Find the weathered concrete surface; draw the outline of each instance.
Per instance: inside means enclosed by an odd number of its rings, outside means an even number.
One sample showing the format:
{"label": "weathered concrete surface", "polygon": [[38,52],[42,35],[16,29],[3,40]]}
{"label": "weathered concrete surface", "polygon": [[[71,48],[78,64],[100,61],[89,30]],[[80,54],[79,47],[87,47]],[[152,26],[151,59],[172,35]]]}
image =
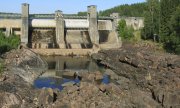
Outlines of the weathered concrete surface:
{"label": "weathered concrete surface", "polygon": [[[49,44],[52,48],[63,49],[68,49],[73,48],[71,49],[79,48],[77,49],[84,48],[92,48],[94,49],[96,47],[100,48],[99,45],[103,39],[101,38],[111,38],[110,42],[108,44],[114,44],[107,47],[110,48],[118,48],[122,46],[118,43],[122,42],[119,40],[118,35],[114,33],[116,30],[115,21],[117,24],[117,18],[112,17],[106,18],[98,18],[97,9],[98,8],[94,5],[88,6],[88,12],[87,17],[83,17],[77,16],[75,18],[71,18],[71,16],[64,18],[64,14],[60,11],[56,11],[55,14],[40,14],[42,15],[34,14],[29,14],[29,4],[23,3],[22,6],[22,13],[20,14],[10,14],[6,13],[4,14],[0,14],[0,29],[2,29],[4,33],[8,36],[12,34],[16,34],[20,35],[21,41],[22,46],[27,46],[30,48],[41,48],[41,46],[36,47],[35,39],[33,33],[38,29],[39,29],[40,35],[44,30],[48,30],[55,31],[55,34],[53,40],[55,41],[47,42],[38,42],[39,45],[41,45],[39,43],[43,43],[42,49],[43,48],[50,48],[47,44]],[[42,34],[40,38],[46,38]],[[104,49],[105,49],[107,45],[103,45],[105,47],[100,47]],[[113,39],[113,43],[111,42],[112,38]],[[108,33],[102,33],[104,32],[110,32]],[[38,34],[37,37],[40,37]],[[108,39],[105,41],[109,41]],[[106,44],[106,42],[102,43]],[[67,39],[70,38],[70,40]],[[72,42],[67,42],[70,41]]]}
{"label": "weathered concrete surface", "polygon": [[20,20],[22,19],[0,19],[0,28],[4,28],[8,27],[15,28],[21,28],[22,21]]}
{"label": "weathered concrete surface", "polygon": [[138,30],[143,28],[144,26],[144,18],[142,17],[122,17],[117,20],[120,20],[124,19],[126,22],[127,26],[132,27],[133,27],[134,30]]}
{"label": "weathered concrete surface", "polygon": [[[54,19],[30,19],[29,22],[29,26],[35,28],[54,28],[56,27],[56,23]],[[64,19],[65,23],[65,28],[88,28],[89,26],[89,21],[86,19]],[[0,28],[4,28],[8,27],[15,28],[21,28],[22,21],[20,20],[22,19],[0,19]],[[98,30],[112,30],[112,25],[111,20],[98,20]]]}
{"label": "weathered concrete surface", "polygon": [[22,44],[27,45],[29,41],[28,38],[29,40],[29,4],[24,3],[23,5],[22,3],[22,13],[21,17],[22,21],[21,26],[21,38],[20,36],[21,42]]}
{"label": "weathered concrete surface", "polygon": [[94,44],[99,45],[99,39],[98,26],[97,21],[98,23],[97,15],[98,17],[97,12],[97,6],[93,5],[89,6],[88,7],[88,17],[89,23],[89,27],[88,31],[89,29],[89,33],[91,41],[91,42],[93,45],[94,47]]}
{"label": "weathered concrete surface", "polygon": [[33,51],[41,55],[60,55],[64,56],[73,55],[86,56],[90,55],[94,53],[96,53],[100,50],[98,49],[93,50],[95,49],[30,49]]}

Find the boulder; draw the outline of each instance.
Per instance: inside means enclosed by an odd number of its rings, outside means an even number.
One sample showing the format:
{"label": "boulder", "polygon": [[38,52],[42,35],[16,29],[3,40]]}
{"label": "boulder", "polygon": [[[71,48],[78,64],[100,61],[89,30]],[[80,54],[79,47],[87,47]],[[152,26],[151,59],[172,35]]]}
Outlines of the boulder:
{"label": "boulder", "polygon": [[165,94],[164,95],[163,106],[167,107],[168,108],[174,108],[178,107],[176,108],[180,107],[180,91],[178,92],[171,93],[169,92]]}
{"label": "boulder", "polygon": [[93,81],[95,80],[95,74],[94,73],[90,73],[87,78],[88,80]]}
{"label": "boulder", "polygon": [[75,92],[79,90],[79,86],[78,88],[75,84],[74,86],[68,86],[64,88],[64,91],[68,91],[66,92],[70,94]]}
{"label": "boulder", "polygon": [[6,75],[0,75],[0,82],[2,82],[6,80],[7,79]]}
{"label": "boulder", "polygon": [[77,76],[76,75],[74,71],[70,71],[68,72],[63,72],[62,78],[63,77],[64,78],[73,79]]}
{"label": "boulder", "polygon": [[46,71],[48,67],[47,62],[46,62],[42,59],[41,59],[39,55],[38,55],[32,51],[27,49],[19,49],[15,50],[12,50],[3,55],[3,57],[5,60],[5,64],[9,70],[9,74],[15,74],[23,78],[23,80],[31,84],[33,84],[33,81],[38,77],[45,71]]}
{"label": "boulder", "polygon": [[97,71],[96,73],[95,71],[95,80],[102,80],[103,78],[103,76],[101,72]]}
{"label": "boulder", "polygon": [[113,71],[110,69],[106,69],[104,74],[111,76],[110,77],[110,79],[114,80],[118,80],[119,76]]}
{"label": "boulder", "polygon": [[38,97],[38,105],[40,106],[44,106],[45,108],[46,105],[54,103],[55,99],[56,101],[56,96],[52,89],[50,88],[43,88],[40,92],[39,96]]}
{"label": "boulder", "polygon": [[1,92],[0,95],[1,99],[0,100],[0,107],[3,108],[7,108],[12,107],[12,108],[16,106],[16,107],[20,107],[22,101],[21,100],[18,96],[12,93],[5,92]]}
{"label": "boulder", "polygon": [[66,82],[62,84],[63,87],[70,86],[74,86],[72,85],[77,84],[73,81],[68,81],[70,82]]}
{"label": "boulder", "polygon": [[109,84],[108,84],[106,88],[108,92],[112,93],[118,95],[116,96],[120,95],[122,90],[121,90],[119,86],[118,88],[118,85],[113,84],[115,83],[111,83]]}
{"label": "boulder", "polygon": [[103,84],[99,85],[99,87],[100,91],[105,92],[106,90],[106,85],[104,84]]}

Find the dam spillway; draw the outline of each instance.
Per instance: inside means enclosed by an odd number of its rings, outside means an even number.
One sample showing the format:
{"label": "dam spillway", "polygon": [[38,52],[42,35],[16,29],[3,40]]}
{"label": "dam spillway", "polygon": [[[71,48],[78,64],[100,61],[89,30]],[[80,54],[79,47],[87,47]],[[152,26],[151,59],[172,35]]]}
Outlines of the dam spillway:
{"label": "dam spillway", "polygon": [[[17,14],[5,13],[0,13],[0,30],[8,36],[15,34],[20,36],[21,41],[21,45],[26,46],[30,48],[37,53],[41,52],[43,54],[50,54],[64,55],[64,52],[69,52],[67,54],[74,54],[81,55],[81,53],[75,53],[78,52],[83,52],[83,54],[96,52],[101,49],[106,49],[117,48],[121,47],[121,41],[118,35],[116,30],[117,26],[118,14],[114,13],[109,17],[99,17],[97,13],[97,7],[94,5],[88,6],[87,11],[87,16],[72,16],[63,14],[60,10],[55,11],[55,14],[29,14],[29,4],[24,3],[22,6],[22,14],[15,13]],[[63,54],[59,53],[63,51]]]}

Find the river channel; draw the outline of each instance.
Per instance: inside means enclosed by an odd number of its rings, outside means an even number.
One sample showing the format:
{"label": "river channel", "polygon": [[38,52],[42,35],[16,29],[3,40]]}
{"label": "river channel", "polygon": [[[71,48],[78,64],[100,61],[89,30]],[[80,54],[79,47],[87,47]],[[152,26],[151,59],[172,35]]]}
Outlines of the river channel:
{"label": "river channel", "polygon": [[[60,90],[64,89],[63,88],[63,85],[68,82],[72,82],[78,84],[82,80],[77,77],[68,77],[63,75],[63,73],[68,72],[77,72],[75,73],[82,72],[89,72],[87,73],[98,71],[102,72],[103,75],[104,69],[102,66],[98,66],[98,64],[89,57],[82,57],[76,56],[72,57],[64,56],[42,56],[42,60],[43,58],[48,64],[48,70],[39,77],[34,81],[34,87],[37,88],[41,88],[45,87],[47,88],[51,88],[55,89],[56,88]],[[105,84],[109,83],[109,78],[108,76],[104,74],[103,76],[103,80],[102,78],[101,83],[105,83]]]}

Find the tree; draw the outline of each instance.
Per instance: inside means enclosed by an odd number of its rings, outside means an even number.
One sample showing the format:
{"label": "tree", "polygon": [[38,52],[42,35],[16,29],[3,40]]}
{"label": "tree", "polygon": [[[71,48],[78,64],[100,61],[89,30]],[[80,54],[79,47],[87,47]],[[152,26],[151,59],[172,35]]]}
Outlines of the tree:
{"label": "tree", "polygon": [[168,41],[168,39],[169,41],[168,36],[169,38],[172,32],[171,27],[171,18],[174,11],[176,11],[176,7],[180,4],[180,0],[161,0],[160,3],[160,11],[161,9],[160,13],[161,17],[160,18],[160,31],[161,41],[164,42]]}
{"label": "tree", "polygon": [[118,33],[121,38],[122,36],[122,39],[126,40],[130,40],[133,36],[134,38],[133,31],[134,31],[132,27],[127,27],[126,23],[127,22],[123,19],[119,21],[118,24]]}
{"label": "tree", "polygon": [[167,39],[165,43],[165,47],[166,47],[168,51],[178,53],[176,54],[180,54],[180,4],[176,9],[175,13],[174,11],[173,13],[170,20],[170,31],[172,32],[171,34]]}
{"label": "tree", "polygon": [[165,47],[167,51],[172,52],[179,53],[180,47],[180,42],[179,37],[180,39],[179,30],[180,30],[179,27],[179,20],[180,22],[179,16],[180,12],[178,11],[180,11],[179,7],[180,3],[180,0],[161,0],[160,5],[160,11],[161,9],[160,13],[161,17],[160,18],[160,37],[161,41],[164,45],[164,47]]}
{"label": "tree", "polygon": [[142,38],[145,39],[151,39],[156,40],[155,36],[158,34],[159,34],[159,0],[147,0],[147,4],[146,4],[148,8],[147,12],[146,10],[144,16],[145,16],[144,25],[144,29],[142,31]]}
{"label": "tree", "polygon": [[87,14],[87,12],[78,12],[77,15],[80,16],[86,16]]}
{"label": "tree", "polygon": [[104,10],[105,11],[100,11],[99,14],[101,16],[110,16],[110,14],[114,12],[119,13],[119,15],[123,16],[132,17],[143,17],[143,14],[146,9],[146,3],[144,2],[142,3],[138,3],[129,5],[127,4],[117,6],[110,9]]}

